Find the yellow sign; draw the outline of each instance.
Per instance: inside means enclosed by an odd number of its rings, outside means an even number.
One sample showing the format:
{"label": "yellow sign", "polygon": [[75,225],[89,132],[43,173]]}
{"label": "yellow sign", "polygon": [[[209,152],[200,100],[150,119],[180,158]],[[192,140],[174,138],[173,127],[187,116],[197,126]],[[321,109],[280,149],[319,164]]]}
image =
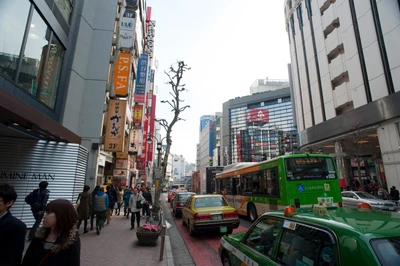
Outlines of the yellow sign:
{"label": "yellow sign", "polygon": [[131,56],[130,52],[120,52],[115,64],[114,71],[113,83],[115,95],[122,97],[126,97],[128,94],[129,81],[131,62]]}
{"label": "yellow sign", "polygon": [[125,136],[123,151],[121,152],[117,152],[116,154],[116,158],[121,159],[128,159],[129,142],[129,137]]}
{"label": "yellow sign", "polygon": [[127,103],[126,100],[117,100],[111,99],[109,105],[107,120],[104,150],[112,152],[122,152],[124,147],[124,143],[125,131],[124,133],[125,121],[126,107]]}

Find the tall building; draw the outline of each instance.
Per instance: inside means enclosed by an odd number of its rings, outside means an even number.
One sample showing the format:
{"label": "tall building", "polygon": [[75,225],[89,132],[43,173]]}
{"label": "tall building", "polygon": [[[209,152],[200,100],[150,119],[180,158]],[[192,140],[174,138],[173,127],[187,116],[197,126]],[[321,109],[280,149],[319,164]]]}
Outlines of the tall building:
{"label": "tall building", "polygon": [[226,165],[238,162],[255,162],[276,157],[281,154],[291,153],[296,151],[297,143],[297,132],[293,125],[292,106],[289,87],[277,90],[269,91],[232,99],[227,102],[223,103],[223,115],[222,138],[221,147],[223,151],[223,165]]}
{"label": "tall building", "polygon": [[200,117],[200,128],[202,128],[199,135],[199,143],[197,147],[198,148],[197,155],[197,162],[198,160],[197,170],[208,166],[212,166],[213,164],[214,149],[216,148],[217,139],[216,130],[216,120],[223,114],[220,112],[216,112],[215,115],[209,115]]}
{"label": "tall building", "polygon": [[[18,1],[0,0],[0,9],[0,107],[0,182],[13,184],[20,196],[11,211],[30,226],[34,220],[23,202],[23,198],[43,180],[49,180],[50,199],[63,198],[75,201],[84,184],[91,186],[113,183],[123,185],[128,183],[130,170],[136,172],[136,158],[142,151],[136,148],[143,145],[143,132],[151,132],[151,122],[145,126],[145,122],[153,117],[151,109],[153,71],[152,67],[154,27],[146,1],[121,1],[99,0],[95,1],[45,0]],[[139,101],[150,115],[145,119],[142,113],[133,118],[134,106]],[[144,71],[137,71],[141,55],[147,59]],[[130,140],[131,131],[135,126],[142,137]],[[145,79],[138,82],[137,73],[145,73]],[[118,75],[114,75],[116,68]]]}
{"label": "tall building", "polygon": [[286,25],[290,46],[292,67],[291,74],[294,94],[293,99],[295,104],[297,125],[299,131],[301,148],[333,154],[337,159],[341,178],[347,181],[347,185],[365,185],[374,181],[389,187],[400,187],[400,107],[400,60],[398,46],[400,39],[400,2],[392,0],[386,1],[342,1],[315,1],[307,0],[301,1],[285,0]]}

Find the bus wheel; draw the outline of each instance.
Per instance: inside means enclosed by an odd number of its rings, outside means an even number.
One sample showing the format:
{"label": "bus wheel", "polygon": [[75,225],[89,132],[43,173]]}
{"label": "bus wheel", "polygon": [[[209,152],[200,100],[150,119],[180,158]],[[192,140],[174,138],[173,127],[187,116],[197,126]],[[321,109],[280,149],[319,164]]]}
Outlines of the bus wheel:
{"label": "bus wheel", "polygon": [[248,206],[247,215],[250,222],[254,222],[257,218],[258,217],[256,209],[253,203],[250,203]]}

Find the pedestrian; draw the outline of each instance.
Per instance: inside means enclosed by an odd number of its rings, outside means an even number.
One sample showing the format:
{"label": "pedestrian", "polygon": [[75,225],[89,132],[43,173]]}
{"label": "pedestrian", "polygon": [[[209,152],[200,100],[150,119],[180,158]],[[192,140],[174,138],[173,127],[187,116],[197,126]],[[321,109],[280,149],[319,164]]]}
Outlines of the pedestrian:
{"label": "pedestrian", "polygon": [[117,188],[116,190],[117,200],[117,207],[115,213],[118,217],[120,215],[120,211],[122,203],[122,192],[121,188]]}
{"label": "pedestrian", "polygon": [[140,211],[145,200],[141,193],[140,194],[136,188],[133,191],[133,195],[131,195],[129,202],[129,207],[131,211],[132,215],[131,216],[131,226],[130,230],[134,230],[135,220],[136,218],[137,226],[138,227],[140,227]]}
{"label": "pedestrian", "polygon": [[87,225],[87,221],[90,217],[92,208],[92,202],[91,195],[89,192],[90,187],[86,184],[83,189],[83,192],[79,194],[77,201],[78,202],[79,200],[79,205],[77,208],[78,219],[77,228],[78,232],[81,225],[82,221],[84,221],[84,233],[85,235],[88,231]]}
{"label": "pedestrian", "polygon": [[116,191],[113,186],[109,185],[106,189],[107,190],[106,194],[108,195],[109,203],[109,204],[106,215],[107,225],[110,223],[112,214],[113,214],[114,206],[117,200],[117,195]]}
{"label": "pedestrian", "polygon": [[94,189],[91,194],[91,200],[92,204],[91,207],[90,224],[90,230],[93,230],[94,221],[95,215],[94,206],[93,208],[94,204],[94,199],[98,190],[100,189],[100,187],[98,184]]}
{"label": "pedestrian", "polygon": [[46,181],[41,181],[39,184],[39,188],[33,191],[27,197],[31,195],[32,193],[36,197],[33,204],[31,206],[31,210],[35,220],[35,222],[29,233],[28,240],[32,240],[35,237],[36,231],[40,224],[43,218],[46,205],[49,198],[50,192],[47,188],[48,186],[48,182]]}
{"label": "pedestrian", "polygon": [[45,213],[42,227],[38,229],[35,237],[30,244],[23,259],[22,266],[30,266],[34,265],[49,266],[57,265],[58,266],[80,266],[80,239],[76,232],[77,214],[73,205],[70,201],[62,199],[57,199],[50,202],[45,208],[46,213]]}
{"label": "pedestrian", "polygon": [[101,230],[102,229],[107,218],[107,211],[109,207],[109,200],[108,196],[102,189],[98,189],[95,196],[93,203],[94,204],[93,208],[95,212],[96,216],[96,231],[97,235],[99,235]]}
{"label": "pedestrian", "polygon": [[130,198],[133,193],[131,189],[127,185],[126,188],[124,191],[123,197],[124,205],[124,217],[125,215],[128,220],[129,218],[130,209],[129,206],[129,202]]}
{"label": "pedestrian", "polygon": [[17,194],[12,186],[5,184],[0,184],[0,235],[2,240],[0,242],[0,265],[16,266],[21,264],[22,256],[24,249],[26,233],[27,229],[25,224],[11,214],[10,209],[15,202],[17,198]]}
{"label": "pedestrian", "polygon": [[379,186],[378,191],[377,193],[379,198],[382,199],[387,200],[389,195],[389,193],[381,186]]}
{"label": "pedestrian", "polygon": [[152,203],[152,196],[147,187],[145,187],[142,194],[146,201],[143,203],[142,216],[145,217],[150,215],[150,213],[149,208]]}
{"label": "pedestrian", "polygon": [[390,190],[390,196],[392,201],[396,201],[396,204],[399,200],[399,192],[396,188],[395,186],[392,186]]}

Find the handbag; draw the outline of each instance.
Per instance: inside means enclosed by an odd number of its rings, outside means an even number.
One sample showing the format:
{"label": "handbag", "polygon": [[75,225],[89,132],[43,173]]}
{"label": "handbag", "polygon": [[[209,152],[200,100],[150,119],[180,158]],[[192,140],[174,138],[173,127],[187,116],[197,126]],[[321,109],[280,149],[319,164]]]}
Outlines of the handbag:
{"label": "handbag", "polygon": [[142,205],[141,201],[137,201],[136,204],[136,209],[140,209],[143,208],[143,203]]}

